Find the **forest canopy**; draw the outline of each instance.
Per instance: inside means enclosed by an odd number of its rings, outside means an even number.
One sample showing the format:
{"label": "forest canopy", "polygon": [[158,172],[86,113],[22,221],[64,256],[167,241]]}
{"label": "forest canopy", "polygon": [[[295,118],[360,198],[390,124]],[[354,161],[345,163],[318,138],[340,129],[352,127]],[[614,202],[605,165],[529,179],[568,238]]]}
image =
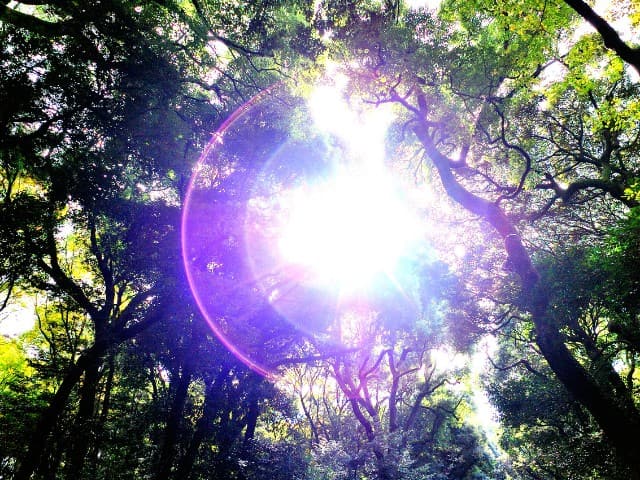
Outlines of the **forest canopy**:
{"label": "forest canopy", "polygon": [[640,47],[640,5],[634,0],[610,4],[577,0],[422,1],[286,0],[241,2],[224,0],[3,1],[0,18],[0,479],[285,479],[472,480],[640,479],[640,376],[635,367],[640,354]]}

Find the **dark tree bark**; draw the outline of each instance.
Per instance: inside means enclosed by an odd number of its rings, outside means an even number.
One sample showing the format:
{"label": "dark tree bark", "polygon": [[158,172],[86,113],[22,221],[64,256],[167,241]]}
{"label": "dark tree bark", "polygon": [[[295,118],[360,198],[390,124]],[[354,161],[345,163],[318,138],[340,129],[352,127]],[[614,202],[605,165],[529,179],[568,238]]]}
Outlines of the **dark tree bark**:
{"label": "dark tree bark", "polygon": [[188,367],[184,367],[177,381],[170,410],[168,414],[167,422],[165,427],[162,446],[159,453],[158,462],[158,469],[154,480],[167,480],[170,476],[175,457],[180,423],[183,417],[189,386],[191,384],[192,374]]}
{"label": "dark tree bark", "polygon": [[582,0],[564,0],[566,4],[578,13],[581,17],[595,28],[603,40],[605,46],[616,53],[620,58],[631,65],[640,73],[640,49],[631,47],[622,40],[614,28],[605,20],[599,15],[586,3]]}
{"label": "dark tree bark", "polygon": [[71,366],[47,408],[42,413],[34,431],[26,453],[14,475],[12,480],[28,480],[41,463],[44,451],[49,437],[66,405],[71,393],[78,383],[83,373],[91,364],[95,363],[102,353],[101,349],[95,346],[88,350]]}
{"label": "dark tree bark", "polygon": [[205,400],[202,415],[197,423],[196,429],[183,456],[180,461],[174,477],[177,480],[187,480],[191,474],[195,460],[201,445],[213,432],[213,421],[217,414],[220,407],[220,391],[230,370],[228,367],[223,367],[214,380],[207,388],[205,395]]}
{"label": "dark tree bark", "polygon": [[564,337],[548,314],[549,300],[543,286],[539,284],[539,276],[516,228],[499,206],[468,191],[458,182],[453,172],[453,162],[442,154],[434,144],[425,124],[421,124],[415,132],[436,169],[445,190],[450,197],[470,212],[477,215],[490,224],[503,239],[510,267],[521,278],[521,289],[530,297],[529,306],[536,333],[536,342],[549,365],[559,379],[576,400],[585,406],[596,420],[620,456],[632,468],[634,480],[640,478],[640,444],[628,440],[640,434],[640,414],[628,398],[619,398],[614,396],[612,386],[599,384],[572,355],[564,341]]}
{"label": "dark tree bark", "polygon": [[102,363],[102,359],[98,356],[85,370],[82,385],[80,389],[80,400],[78,410],[72,431],[71,445],[68,454],[66,472],[66,478],[75,479],[82,477],[82,471],[87,453],[93,442],[95,432],[94,427],[94,418],[95,404],[97,389],[100,378],[100,367]]}
{"label": "dark tree bark", "polygon": [[[31,437],[26,452],[13,476],[13,480],[28,480],[44,460],[43,457],[49,437],[68,402],[69,397],[80,381],[84,372],[100,359],[108,350],[135,336],[157,322],[162,312],[161,308],[151,313],[144,319],[129,327],[113,329],[110,335],[106,335],[107,341],[97,342],[83,353],[74,364],[70,366],[53,398],[46,409],[42,412]],[[137,303],[142,301],[134,298],[131,303]]]}
{"label": "dark tree bark", "polygon": [[89,460],[94,471],[96,471],[98,467],[99,453],[103,445],[105,438],[105,426],[111,406],[111,396],[114,383],[115,369],[116,369],[115,360],[115,354],[111,353],[108,358],[107,362],[108,368],[107,377],[104,386],[104,390],[102,398],[102,403],[100,409],[100,414],[95,427],[95,441],[93,442],[92,449],[89,455]]}
{"label": "dark tree bark", "polygon": [[243,443],[245,450],[253,440],[255,436],[255,432],[257,425],[258,418],[260,413],[259,402],[259,398],[253,397],[250,401],[246,418],[246,423],[247,425],[245,431]]}

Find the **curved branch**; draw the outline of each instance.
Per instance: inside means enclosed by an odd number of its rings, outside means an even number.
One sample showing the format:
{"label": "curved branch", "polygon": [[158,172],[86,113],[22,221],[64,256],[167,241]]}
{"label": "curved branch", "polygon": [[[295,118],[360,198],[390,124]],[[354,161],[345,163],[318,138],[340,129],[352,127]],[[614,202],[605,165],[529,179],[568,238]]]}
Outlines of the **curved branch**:
{"label": "curved branch", "polygon": [[631,47],[621,39],[616,30],[604,19],[599,15],[586,3],[582,0],[563,0],[568,5],[597,30],[603,40],[605,46],[616,53],[620,58],[631,65],[640,73],[640,49]]}
{"label": "curved branch", "polygon": [[38,258],[38,264],[53,280],[58,288],[67,294],[83,309],[88,313],[94,322],[100,322],[101,317],[99,311],[86,295],[82,288],[64,272],[58,261],[58,254],[56,242],[53,230],[48,228],[46,240],[47,252],[50,264],[46,263],[43,258]]}
{"label": "curved branch", "polygon": [[615,199],[619,201],[629,208],[635,207],[639,204],[637,200],[625,196],[623,186],[617,183],[597,178],[585,178],[576,180],[565,187],[558,184],[551,174],[545,175],[549,183],[540,183],[536,188],[544,190],[553,190],[555,195],[550,201],[549,207],[559,199],[566,203],[581,191],[591,189],[599,190],[610,195]]}
{"label": "curved branch", "polygon": [[527,177],[531,171],[532,167],[532,160],[528,152],[518,145],[509,142],[506,137],[506,120],[503,111],[496,106],[495,109],[500,118],[500,127],[501,131],[500,140],[505,147],[518,153],[525,161],[525,167],[521,175],[517,187],[507,194],[501,195],[496,202],[497,203],[504,199],[513,198],[517,196],[522,190]]}
{"label": "curved branch", "polygon": [[504,366],[500,366],[496,364],[490,356],[486,356],[494,369],[501,371],[507,371],[519,366],[523,366],[526,370],[533,374],[542,378],[543,379],[548,380],[547,376],[541,372],[537,370],[525,359],[521,359],[512,364]]}
{"label": "curved branch", "polygon": [[17,27],[26,29],[34,33],[48,37],[55,37],[64,35],[68,33],[68,22],[49,22],[11,8],[5,5],[0,12],[0,21],[9,23]]}
{"label": "curved branch", "polygon": [[470,212],[483,218],[498,232],[504,241],[510,265],[513,269],[522,279],[524,288],[531,288],[537,283],[538,275],[533,266],[518,231],[507,217],[499,205],[482,198],[472,193],[463,187],[454,176],[451,170],[452,161],[441,153],[436,147],[424,124],[421,123],[413,129],[424,148],[427,154],[435,166],[445,190],[450,197]]}

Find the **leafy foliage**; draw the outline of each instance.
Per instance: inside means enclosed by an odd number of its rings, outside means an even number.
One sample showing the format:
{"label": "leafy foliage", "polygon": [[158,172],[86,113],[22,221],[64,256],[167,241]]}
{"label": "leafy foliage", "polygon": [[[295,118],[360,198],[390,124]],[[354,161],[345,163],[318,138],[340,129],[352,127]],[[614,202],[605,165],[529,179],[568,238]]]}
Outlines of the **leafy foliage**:
{"label": "leafy foliage", "polygon": [[[473,479],[639,478],[640,449],[627,439],[640,434],[637,363],[640,352],[639,256],[640,94],[632,69],[640,70],[639,48],[622,40],[612,21],[628,15],[631,27],[638,25],[637,1],[602,16],[582,1],[447,0],[437,9],[411,8],[403,2],[278,0],[244,3],[224,0],[62,2],[4,2],[0,10],[0,310],[20,316],[19,297],[31,297],[37,325],[18,339],[0,341],[0,478],[283,478]],[[400,293],[387,278],[365,310],[354,304],[339,318],[314,316],[314,305],[332,303],[314,289],[299,304],[295,325],[251,279],[255,272],[242,238],[269,227],[270,217],[249,218],[249,200],[275,201],[269,196],[307,177],[326,174],[335,145],[311,131],[302,97],[322,72],[345,74],[345,93],[354,104],[393,105],[398,116],[386,143],[387,152],[430,190],[434,210],[441,208],[466,253],[455,257],[451,238],[431,232],[434,252],[451,265],[413,258]],[[469,355],[487,333],[499,343],[488,389],[501,417],[501,445],[510,460],[503,462],[484,434],[468,424],[473,401],[464,386],[475,369],[440,369],[435,354],[446,349]],[[196,233],[203,249],[181,251],[182,212],[194,167],[205,171],[193,194],[202,205]],[[276,384],[254,373],[224,347],[241,341],[284,379]],[[182,268],[182,253],[208,285],[198,298],[206,319],[193,302]],[[214,337],[207,323],[237,328],[233,335]],[[304,323],[329,329],[315,337]],[[581,34],[582,22],[591,23],[596,33]]]}

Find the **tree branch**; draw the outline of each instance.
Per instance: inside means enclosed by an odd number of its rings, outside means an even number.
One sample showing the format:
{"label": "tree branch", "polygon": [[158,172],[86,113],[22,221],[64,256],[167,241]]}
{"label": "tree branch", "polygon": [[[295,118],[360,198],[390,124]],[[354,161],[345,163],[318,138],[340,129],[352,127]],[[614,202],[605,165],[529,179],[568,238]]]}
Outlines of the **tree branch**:
{"label": "tree branch", "polygon": [[11,8],[5,5],[0,13],[0,21],[9,23],[17,27],[26,29],[34,33],[48,37],[55,37],[64,35],[68,33],[68,22],[49,22],[38,18],[32,15],[26,14]]}
{"label": "tree branch", "polygon": [[595,28],[603,40],[605,47],[613,51],[623,60],[631,65],[640,73],[640,49],[631,47],[622,40],[614,28],[604,19],[599,15],[586,3],[582,0],[564,0],[566,4],[578,13],[581,17]]}
{"label": "tree branch", "polygon": [[38,264],[54,281],[56,285],[64,292],[68,294],[77,304],[89,314],[94,322],[99,321],[100,315],[99,311],[87,297],[81,287],[72,280],[62,269],[58,261],[56,242],[52,229],[48,229],[46,240],[47,247],[47,251],[50,261],[50,266],[41,258],[38,259]]}

